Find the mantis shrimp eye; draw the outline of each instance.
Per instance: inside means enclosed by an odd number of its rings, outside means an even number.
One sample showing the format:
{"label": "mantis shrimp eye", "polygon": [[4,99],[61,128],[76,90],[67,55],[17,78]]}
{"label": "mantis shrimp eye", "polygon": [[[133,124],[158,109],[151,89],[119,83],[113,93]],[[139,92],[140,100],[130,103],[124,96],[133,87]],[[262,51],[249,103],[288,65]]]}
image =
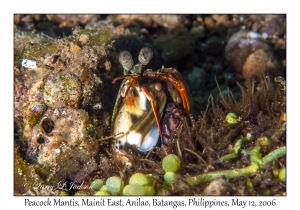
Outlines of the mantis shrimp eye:
{"label": "mantis shrimp eye", "polygon": [[146,65],[147,65],[152,58],[153,54],[153,52],[149,47],[145,47],[141,49],[139,53],[138,59],[141,64]]}
{"label": "mantis shrimp eye", "polygon": [[127,51],[122,51],[119,56],[119,61],[121,65],[122,65],[125,70],[129,70],[131,69],[133,65],[133,61],[131,53]]}

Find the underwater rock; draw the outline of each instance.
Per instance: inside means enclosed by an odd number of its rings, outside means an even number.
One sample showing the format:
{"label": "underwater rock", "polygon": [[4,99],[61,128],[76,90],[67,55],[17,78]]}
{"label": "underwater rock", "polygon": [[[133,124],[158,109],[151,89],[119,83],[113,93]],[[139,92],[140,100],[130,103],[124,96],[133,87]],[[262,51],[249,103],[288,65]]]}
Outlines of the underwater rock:
{"label": "underwater rock", "polygon": [[156,15],[158,14],[154,15],[152,15],[152,18],[153,22],[160,26],[165,28],[169,30],[175,30],[183,29],[182,23],[183,17],[179,15],[169,14]]}
{"label": "underwater rock", "polygon": [[222,54],[224,47],[224,42],[221,38],[217,37],[210,37],[205,43],[204,48],[203,46],[204,50],[204,51],[208,52],[206,53],[213,56],[217,56]]}
{"label": "underwater rock", "polygon": [[215,28],[215,23],[213,19],[211,18],[213,17],[207,16],[204,18],[204,22],[205,26],[209,29],[211,29]]}
{"label": "underwater rock", "polygon": [[205,85],[206,79],[206,73],[204,69],[195,66],[192,71],[189,72],[187,76],[188,84],[191,91],[196,90],[198,90]]}
{"label": "underwater rock", "polygon": [[100,15],[90,14],[77,14],[79,15],[73,14],[47,14],[46,16],[48,20],[48,21],[52,22],[59,23],[61,28],[69,27],[70,28],[77,26],[79,24],[85,25],[91,22],[93,22],[99,19],[100,19]]}
{"label": "underwater rock", "polygon": [[[104,127],[108,127],[107,119],[108,113],[105,109],[109,103],[109,99],[102,99],[103,95],[102,79],[99,70],[107,71],[106,76],[112,74],[109,69],[112,47],[111,32],[109,27],[100,27],[97,31],[91,30],[79,30],[71,36],[58,39],[51,39],[45,35],[30,35],[31,33],[15,32],[14,43],[14,76],[14,114],[16,130],[15,141],[21,153],[22,158],[29,166],[33,165],[44,169],[37,171],[42,181],[56,186],[59,181],[72,180],[77,182],[81,181],[97,168],[96,162],[99,146],[95,139],[102,137]],[[19,67],[22,59],[36,60],[36,70]],[[91,108],[97,104],[101,104],[101,110]],[[19,181],[17,187],[22,187]]]}
{"label": "underwater rock", "polygon": [[120,23],[123,25],[133,27],[149,27],[151,26],[153,22],[151,16],[149,15],[131,14],[120,14],[118,15],[108,15],[107,20],[118,23]]}
{"label": "underwater rock", "polygon": [[254,32],[240,31],[233,34],[228,41],[225,48],[225,53],[226,59],[236,71],[241,73],[244,63],[248,56],[257,50],[261,49],[264,50],[268,50],[269,48],[268,44],[267,44],[260,38],[260,34]]}
{"label": "underwater rock", "polygon": [[65,74],[52,78],[46,81],[44,88],[43,97],[45,102],[47,106],[54,108],[68,107],[77,108],[79,107],[79,104],[82,98],[82,94],[83,94],[81,82],[77,76],[70,74]]}
{"label": "underwater rock", "polygon": [[27,125],[31,128],[36,125],[36,124],[42,116],[45,111],[46,111],[47,107],[43,102],[35,101],[30,101],[25,107],[23,112],[23,116],[25,124],[26,125]]}
{"label": "underwater rock", "polygon": [[14,151],[14,193],[17,194],[22,194],[26,193],[28,189],[23,185],[27,183],[32,185],[37,181],[39,181],[39,177],[38,176],[33,176],[33,174],[35,175],[35,172],[34,165],[31,165],[22,158],[19,151],[19,148],[15,148]]}
{"label": "underwater rock", "polygon": [[[94,130],[101,129],[106,125],[107,128],[110,123],[106,123],[108,117],[102,117],[109,115],[105,107],[109,107],[110,99],[111,95],[103,100],[104,92],[109,90],[102,85],[103,79],[99,69],[104,69],[108,78],[114,72],[108,72],[109,66],[115,63],[110,63],[112,47],[111,32],[109,27],[99,27],[98,31],[90,30],[77,30],[76,34],[59,39],[53,39],[45,35],[21,32],[16,30],[14,36],[14,118],[16,123],[16,136],[20,137],[22,142],[25,142],[33,136],[34,127],[43,119],[43,113],[47,108],[65,107],[82,108],[89,112],[89,117],[96,126],[87,126],[88,133],[92,135]],[[20,67],[20,62],[25,59],[36,61],[36,70]],[[26,143],[22,143],[17,145],[21,147],[22,153],[27,151]],[[92,109],[96,104],[101,104],[101,109]],[[85,81],[78,79],[83,77],[85,71]],[[103,135],[99,132],[97,138]],[[44,126],[52,126],[45,123]],[[44,141],[40,138],[39,141]]]}
{"label": "underwater rock", "polygon": [[201,25],[197,26],[195,26],[190,29],[190,33],[195,39],[199,39],[200,40],[205,37],[205,27]]}
{"label": "underwater rock", "polygon": [[95,135],[101,131],[101,128],[97,128],[90,122],[88,113],[83,110],[69,108],[53,109],[49,108],[45,113],[41,122],[32,129],[28,141],[27,159],[31,162],[35,162],[51,168],[54,171],[51,178],[52,181],[63,180],[68,176],[72,180],[78,182],[82,181],[86,176],[97,168],[96,157],[99,148],[96,140],[95,142]]}
{"label": "underwater rock", "polygon": [[180,15],[170,14],[164,14],[160,15],[156,14],[150,15],[130,14],[122,14],[118,15],[108,15],[107,20],[111,21],[115,23],[121,24],[127,27],[135,27],[156,28],[159,26],[165,28],[169,30],[174,30],[183,29],[182,22],[184,19],[184,17]]}
{"label": "underwater rock", "polygon": [[192,37],[183,35],[181,36],[165,36],[161,37],[154,41],[154,44],[156,48],[160,51],[161,51],[161,55],[165,65],[167,66],[171,66],[176,68],[179,67],[191,67],[196,62],[198,58],[194,50],[194,41]]}
{"label": "underwater rock", "polygon": [[238,26],[240,22],[239,15],[235,15],[219,14],[215,14],[213,15],[205,16],[204,21],[205,26],[210,30],[218,30],[223,27],[225,27],[229,28]]}
{"label": "underwater rock", "polygon": [[211,16],[212,18],[215,22],[216,26],[224,26],[229,27],[233,24],[232,23],[229,18],[229,15],[225,14],[215,14]]}
{"label": "underwater rock", "polygon": [[224,193],[229,193],[228,190],[228,189],[235,190],[236,187],[223,178],[218,178],[218,179],[211,181],[207,187],[203,190],[202,195],[205,196],[209,196],[207,195],[214,196],[218,196],[226,194]]}
{"label": "underwater rock", "polygon": [[260,75],[263,71],[267,71],[269,75],[274,75],[278,76],[279,74],[280,67],[281,67],[279,62],[275,59],[273,54],[271,53],[273,52],[265,52],[264,50],[260,49],[249,55],[246,60],[243,66],[243,69],[242,74],[245,79],[247,79],[251,76],[254,76],[259,77]]}
{"label": "underwater rock", "polygon": [[26,43],[35,44],[41,44],[46,43],[51,41],[49,37],[44,35],[31,33],[31,32],[24,31],[20,31],[16,30],[14,33],[14,48],[16,49],[20,49],[24,48],[24,44],[26,47]]}
{"label": "underwater rock", "polygon": [[[81,50],[81,49],[76,43],[72,42],[70,42],[70,51],[74,54],[76,54],[80,52]],[[82,37],[81,35],[80,37]]]}
{"label": "underwater rock", "polygon": [[286,16],[284,15],[265,15],[264,17],[265,21],[264,22],[258,30],[261,33],[266,33],[271,36],[275,35],[276,36],[282,36],[286,31]]}

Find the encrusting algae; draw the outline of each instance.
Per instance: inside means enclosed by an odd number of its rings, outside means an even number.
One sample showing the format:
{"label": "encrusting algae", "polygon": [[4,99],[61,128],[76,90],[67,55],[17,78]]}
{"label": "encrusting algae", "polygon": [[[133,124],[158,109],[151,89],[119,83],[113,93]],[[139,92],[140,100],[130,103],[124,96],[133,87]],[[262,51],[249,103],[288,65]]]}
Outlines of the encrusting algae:
{"label": "encrusting algae", "polygon": [[[60,181],[72,180],[75,184],[89,180],[89,174],[97,169],[99,146],[96,140],[102,136],[105,128],[107,128],[108,114],[106,110],[101,110],[99,106],[105,98],[100,95],[103,90],[101,76],[97,70],[101,65],[105,69],[105,63],[110,62],[112,46],[111,31],[110,27],[103,27],[102,30],[96,31],[86,30],[68,37],[60,39],[54,39],[44,35],[35,35],[41,40],[33,43],[29,40],[23,37],[27,34],[15,32],[15,119],[24,119],[16,121],[16,145],[15,149],[20,151],[15,159],[16,163],[23,163],[34,168],[39,167],[48,168],[45,170],[30,171],[40,177],[37,181],[45,184],[57,186]],[[17,164],[14,169],[23,171],[22,176],[17,176],[19,181],[15,183],[18,189],[22,186],[20,178],[29,182],[28,186],[32,186],[36,180],[25,178],[31,176],[24,168]],[[23,58],[35,60],[37,68],[31,69],[24,65],[19,65]],[[86,68],[88,73],[88,80],[81,81],[82,75]],[[15,194],[24,194],[26,190],[16,190]],[[88,40],[82,41],[83,34]],[[46,45],[44,43],[46,39],[48,41]],[[94,109],[91,107],[99,107]]]}

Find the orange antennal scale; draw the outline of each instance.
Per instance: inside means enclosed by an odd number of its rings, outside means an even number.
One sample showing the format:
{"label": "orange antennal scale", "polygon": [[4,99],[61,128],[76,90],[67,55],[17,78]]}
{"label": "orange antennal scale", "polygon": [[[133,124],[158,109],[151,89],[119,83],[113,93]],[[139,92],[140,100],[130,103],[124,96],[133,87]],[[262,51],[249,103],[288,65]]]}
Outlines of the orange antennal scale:
{"label": "orange antennal scale", "polygon": [[145,71],[143,75],[146,77],[154,79],[160,79],[166,82],[170,82],[180,94],[180,95],[182,99],[183,109],[188,112],[190,112],[190,104],[187,93],[185,87],[184,83],[183,82],[182,83],[183,79],[179,72],[174,68],[161,68],[163,69],[159,72]]}
{"label": "orange antennal scale", "polygon": [[120,76],[116,78],[115,77],[112,81],[112,85],[113,84],[118,80],[121,80],[127,78],[129,79],[129,82],[128,87],[125,93],[125,97],[126,96],[129,90],[132,85],[132,84],[136,84],[138,83],[138,79],[132,75],[122,75],[124,76]]}
{"label": "orange antennal scale", "polygon": [[128,75],[123,75],[115,78],[112,80],[112,84],[114,84],[116,81],[121,80],[127,78],[129,78],[133,80],[137,80],[136,79],[134,76],[130,75],[126,74]]}

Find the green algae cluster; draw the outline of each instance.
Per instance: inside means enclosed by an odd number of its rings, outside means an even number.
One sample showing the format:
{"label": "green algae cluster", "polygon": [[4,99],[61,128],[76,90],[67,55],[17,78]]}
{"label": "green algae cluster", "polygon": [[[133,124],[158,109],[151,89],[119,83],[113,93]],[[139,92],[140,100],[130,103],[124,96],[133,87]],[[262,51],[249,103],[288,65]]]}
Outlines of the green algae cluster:
{"label": "green algae cluster", "polygon": [[27,59],[34,60],[40,57],[42,57],[48,54],[53,54],[60,50],[58,46],[54,43],[33,44],[29,43],[23,48],[14,48],[14,65],[17,66],[20,64],[21,60],[25,58]]}
{"label": "green algae cluster", "polygon": [[79,44],[79,36],[77,35],[81,35],[83,34],[88,35],[89,39],[89,46],[98,46],[104,44],[110,44],[111,40],[112,33],[110,28],[107,27],[102,30],[98,32],[88,29],[84,29],[78,32],[77,34],[70,37],[69,38],[70,41],[73,41]]}
{"label": "green algae cluster", "polygon": [[37,43],[33,43],[28,40],[28,42],[21,45],[14,46],[14,65],[17,66],[19,65],[22,59],[26,59],[35,60],[41,57],[48,55],[58,54],[61,51],[65,41],[74,42],[80,46],[84,45],[79,41],[80,35],[84,34],[88,36],[89,39],[87,43],[88,46],[93,47],[104,45],[107,45],[111,43],[112,33],[110,27],[103,27],[103,30],[96,31],[88,29],[81,30],[76,34],[60,39],[53,39],[44,34],[48,42]]}

